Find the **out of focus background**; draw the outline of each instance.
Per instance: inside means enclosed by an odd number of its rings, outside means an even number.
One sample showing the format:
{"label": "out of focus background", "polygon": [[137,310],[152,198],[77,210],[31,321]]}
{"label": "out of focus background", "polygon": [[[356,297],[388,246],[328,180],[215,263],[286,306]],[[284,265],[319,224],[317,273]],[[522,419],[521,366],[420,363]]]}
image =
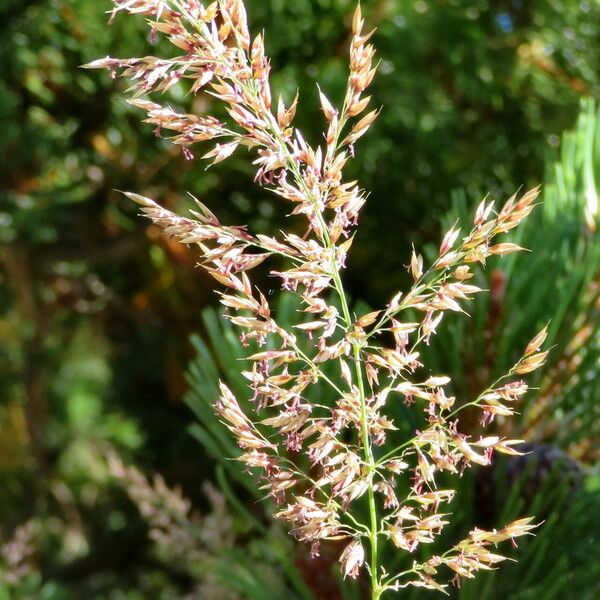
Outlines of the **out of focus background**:
{"label": "out of focus background", "polygon": [[[0,5],[0,599],[66,599],[359,600],[362,586],[340,582],[335,574],[335,546],[314,562],[274,524],[251,479],[230,459],[236,449],[209,409],[219,376],[243,397],[244,387],[238,372],[243,349],[216,309],[213,281],[196,269],[194,252],[160,235],[116,190],[132,190],[176,207],[186,206],[185,192],[192,192],[229,224],[247,223],[261,233],[280,227],[285,209],[252,184],[252,169],[242,155],[208,171],[200,161],[188,162],[168,142],[158,139],[124,98],[126,83],[78,66],[107,54],[125,58],[164,51],[147,39],[143,19],[121,18],[107,27],[108,0],[1,0]],[[600,178],[600,4],[597,0],[362,0],[381,62],[374,86],[374,104],[383,108],[380,118],[360,145],[351,172],[371,193],[350,258],[348,285],[355,302],[377,307],[408,280],[404,269],[412,244],[423,249],[436,243],[444,226],[467,217],[486,193],[499,200],[520,188],[543,183],[543,202],[517,237],[532,253],[489,265],[478,277],[491,293],[476,302],[470,319],[448,320],[425,358],[433,369],[453,375],[457,396],[468,399],[514,359],[534,333],[550,320],[551,358],[515,419],[496,426],[505,434],[526,439],[531,453],[461,479],[452,535],[476,526],[494,526],[519,515],[536,514],[543,523],[536,538],[519,545],[518,560],[449,593],[462,600],[599,598],[600,592],[600,248],[598,205]],[[301,88],[298,124],[315,143],[322,129],[315,79],[333,100],[342,98],[352,0],[246,0],[253,31],[265,30],[275,89],[288,96]],[[208,97],[191,97],[175,86],[165,101],[194,111],[212,110]],[[417,600],[437,594],[407,590],[397,596]],[[294,310],[290,298],[280,298],[280,315]],[[399,415],[409,428],[418,425],[410,414]]]}

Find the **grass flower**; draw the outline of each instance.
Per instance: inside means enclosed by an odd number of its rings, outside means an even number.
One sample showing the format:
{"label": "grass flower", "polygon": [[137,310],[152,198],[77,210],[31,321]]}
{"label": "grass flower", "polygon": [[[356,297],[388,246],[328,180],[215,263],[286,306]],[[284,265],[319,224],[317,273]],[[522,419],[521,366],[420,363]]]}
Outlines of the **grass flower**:
{"label": "grass flower", "polygon": [[[351,310],[342,276],[366,195],[355,181],[347,181],[343,170],[380,111],[371,107],[367,91],[375,75],[374,50],[359,6],[353,15],[348,82],[342,107],[336,107],[320,88],[324,143],[313,148],[294,124],[298,98],[288,105],[272,96],[269,61],[262,36],[249,34],[243,0],[220,0],[206,5],[197,0],[113,0],[113,17],[121,12],[144,15],[153,34],[165,36],[181,53],[174,58],[104,58],[89,65],[132,80],[130,103],[146,113],[146,119],[160,136],[166,131],[190,161],[200,146],[203,158],[217,164],[242,148],[251,151],[256,183],[290,204],[290,213],[305,220],[304,234],[253,235],[245,226],[226,226],[201,202],[190,217],[180,216],[139,195],[127,194],[150,220],[181,242],[198,248],[201,264],[223,289],[219,297],[245,343],[254,340],[261,349],[253,355],[244,374],[253,393],[255,411],[245,415],[232,392],[223,384],[214,408],[244,451],[238,459],[263,476],[265,489],[279,507],[276,516],[289,524],[293,537],[310,544],[314,555],[326,540],[346,540],[339,560],[345,577],[369,576],[372,599],[409,585],[444,591],[449,575],[458,582],[505,560],[490,549],[500,542],[532,533],[531,519],[520,520],[499,531],[475,531],[443,555],[433,557],[401,573],[388,573],[381,561],[384,545],[412,554],[439,535],[450,517],[440,509],[454,497],[454,491],[437,489],[437,476],[444,471],[458,475],[474,463],[487,466],[494,451],[514,454],[517,441],[492,437],[473,439],[461,431],[461,412],[468,407],[479,410],[482,424],[514,414],[515,404],[529,389],[520,377],[543,365],[547,353],[539,350],[546,332],[536,335],[512,369],[472,401],[451,396],[449,377],[426,372],[419,349],[431,339],[448,312],[460,313],[481,289],[472,283],[473,267],[493,256],[522,251],[519,246],[498,239],[513,229],[534,209],[538,188],[511,198],[498,210],[485,199],[478,207],[470,231],[450,230],[442,240],[437,257],[429,264],[414,250],[408,268],[414,282],[408,290],[395,294],[383,308],[358,318]],[[278,265],[270,271],[283,288],[300,296],[305,314],[291,330],[280,327],[265,295],[251,284],[250,271],[269,259]],[[149,98],[186,79],[192,94],[207,93],[225,106],[228,119],[180,113]],[[395,401],[413,405],[426,414],[427,425],[394,449],[386,445],[395,425],[385,408]],[[309,402],[307,391],[319,381],[330,387],[338,400],[331,406]],[[312,353],[301,351],[303,337],[312,340]],[[399,493],[398,478],[410,483],[408,493]],[[366,504],[368,519],[361,521],[359,506]],[[333,366],[340,377],[329,377]]]}

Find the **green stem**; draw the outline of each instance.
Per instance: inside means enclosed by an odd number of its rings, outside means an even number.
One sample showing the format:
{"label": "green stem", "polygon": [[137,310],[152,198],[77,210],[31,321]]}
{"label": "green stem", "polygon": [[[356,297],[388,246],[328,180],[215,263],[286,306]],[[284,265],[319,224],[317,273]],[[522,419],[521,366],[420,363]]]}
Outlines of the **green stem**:
{"label": "green stem", "polygon": [[[361,436],[363,448],[364,460],[368,467],[368,498],[370,521],[369,539],[371,550],[370,571],[371,577],[372,599],[376,600],[380,598],[382,591],[379,585],[378,574],[378,540],[379,524],[373,486],[373,474],[375,470],[375,464],[370,443],[366,401],[362,369],[360,344],[356,343],[353,346],[353,351],[360,403],[361,423]],[[334,264],[333,273],[334,285],[339,295],[345,320],[351,324],[351,317],[346,296],[338,270]]]}
{"label": "green stem", "polygon": [[[379,525],[373,487],[373,474],[375,470],[375,464],[370,444],[366,402],[362,369],[361,355],[361,346],[357,343],[352,343],[358,388],[359,388],[361,417],[361,435],[364,458],[368,468],[368,498],[370,518],[369,538],[371,550],[370,568],[372,592],[372,600],[379,600],[383,591],[379,584],[378,575],[378,539]],[[332,278],[335,288],[340,300],[344,319],[348,330],[353,322],[350,312],[347,299],[336,261],[335,244],[331,242],[326,221],[321,213],[319,219],[323,234],[323,241],[331,253],[332,273]],[[281,133],[278,125],[271,112],[267,111],[272,133],[282,150],[289,167],[298,183],[311,198],[312,195],[290,152],[286,142]]]}
{"label": "green stem", "polygon": [[379,587],[378,574],[378,537],[379,525],[374,493],[373,487],[374,461],[369,441],[369,437],[366,406],[362,376],[362,370],[360,360],[360,350],[358,346],[354,346],[354,353],[356,364],[356,369],[359,387],[361,410],[361,424],[364,455],[369,467],[368,496],[370,519],[371,564],[370,566],[373,600],[377,600],[381,594]]}

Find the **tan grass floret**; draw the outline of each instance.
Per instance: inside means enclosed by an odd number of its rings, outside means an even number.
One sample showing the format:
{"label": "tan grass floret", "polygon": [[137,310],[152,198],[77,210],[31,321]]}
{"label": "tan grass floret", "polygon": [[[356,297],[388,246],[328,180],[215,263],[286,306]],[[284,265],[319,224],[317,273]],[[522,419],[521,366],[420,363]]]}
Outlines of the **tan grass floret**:
{"label": "tan grass floret", "polygon": [[[375,600],[387,591],[410,585],[442,590],[437,573],[443,565],[459,579],[493,567],[504,558],[489,551],[489,545],[530,533],[530,520],[520,520],[497,532],[476,531],[442,556],[437,556],[402,573],[388,574],[380,563],[380,549],[387,541],[409,554],[435,539],[450,518],[438,509],[452,500],[455,492],[435,488],[439,472],[460,473],[472,463],[489,464],[493,450],[514,455],[516,441],[491,436],[474,440],[460,431],[460,413],[466,406],[480,409],[482,423],[514,413],[514,403],[528,391],[528,385],[517,377],[542,365],[547,353],[538,351],[546,332],[536,335],[512,370],[470,402],[448,394],[449,377],[422,374],[420,347],[434,335],[447,311],[464,312],[464,305],[482,289],[470,283],[473,265],[492,257],[522,250],[515,244],[495,240],[514,228],[533,210],[539,189],[509,199],[498,212],[485,199],[478,207],[471,230],[464,235],[455,227],[444,236],[437,257],[429,267],[414,250],[408,268],[415,282],[408,291],[396,294],[383,309],[358,318],[351,313],[341,276],[366,196],[356,182],[344,180],[344,166],[355,154],[354,145],[373,123],[379,110],[366,111],[371,98],[364,95],[375,75],[374,50],[359,6],[353,17],[349,79],[342,108],[338,108],[319,90],[324,122],[324,144],[313,148],[293,125],[299,98],[287,106],[281,98],[273,102],[263,35],[250,38],[243,0],[222,0],[206,5],[196,0],[114,0],[114,11],[146,15],[151,30],[168,38],[182,53],[175,58],[102,59],[87,66],[106,68],[133,81],[131,103],[144,111],[157,132],[173,132],[172,140],[192,160],[192,147],[201,142],[213,142],[204,158],[217,162],[227,159],[242,145],[253,152],[257,183],[291,204],[291,214],[303,216],[307,227],[302,237],[287,232],[277,236],[253,235],[244,227],[224,226],[201,202],[190,218],[174,214],[145,197],[128,193],[148,218],[183,243],[198,248],[202,266],[227,290],[219,295],[230,320],[240,328],[243,341],[255,340],[263,349],[250,357],[251,365],[245,372],[257,411],[246,415],[225,384],[214,407],[243,450],[239,460],[262,473],[268,491],[281,507],[276,516],[288,522],[295,537],[311,544],[315,554],[324,540],[348,540],[340,558],[343,575],[356,578],[366,566]],[[264,294],[252,286],[248,272],[271,257],[284,266],[272,271],[283,289],[299,295],[309,319],[300,318],[293,330],[281,328]],[[227,108],[228,120],[181,113],[146,98],[151,92],[163,92],[183,80],[189,80],[192,93],[206,92]],[[381,450],[396,425],[386,414],[386,405],[399,401],[418,404],[426,414],[427,426],[393,450]],[[306,391],[318,382],[329,387],[338,399],[333,406],[311,403]],[[360,523],[354,510],[358,502],[367,503],[369,519]],[[410,481],[410,493],[398,496],[397,477]],[[340,376],[332,379],[325,363],[334,363]],[[312,339],[312,353],[301,351],[305,337]],[[299,456],[309,458],[305,469]]]}

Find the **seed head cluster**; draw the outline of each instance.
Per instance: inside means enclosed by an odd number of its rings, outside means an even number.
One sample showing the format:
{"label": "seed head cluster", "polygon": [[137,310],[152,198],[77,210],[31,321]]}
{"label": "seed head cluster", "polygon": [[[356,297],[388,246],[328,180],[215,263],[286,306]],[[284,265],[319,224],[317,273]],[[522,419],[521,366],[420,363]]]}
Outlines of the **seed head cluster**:
{"label": "seed head cluster", "polygon": [[[223,382],[214,408],[241,448],[240,461],[263,477],[264,488],[277,504],[276,516],[288,523],[295,538],[310,544],[314,555],[326,540],[346,540],[340,559],[342,574],[355,579],[366,570],[374,598],[409,585],[444,590],[442,566],[459,581],[504,559],[490,550],[499,543],[531,532],[531,519],[520,520],[499,531],[475,531],[442,556],[435,556],[401,573],[389,574],[381,563],[382,546],[389,544],[408,554],[435,540],[449,520],[442,506],[451,502],[455,491],[438,489],[436,478],[444,471],[459,475],[473,463],[488,465],[493,452],[516,454],[515,441],[492,436],[475,439],[461,432],[460,415],[467,406],[479,411],[482,424],[510,415],[529,386],[519,377],[541,366],[547,354],[539,350],[545,338],[545,330],[535,337],[512,369],[473,400],[452,397],[449,377],[426,374],[420,353],[448,312],[464,312],[464,305],[482,290],[471,282],[474,267],[492,256],[521,251],[522,247],[496,239],[514,228],[533,210],[539,189],[510,198],[498,211],[485,199],[477,209],[471,230],[463,234],[455,227],[446,234],[431,266],[413,250],[408,267],[414,283],[406,292],[394,295],[384,308],[357,318],[351,311],[341,277],[366,196],[357,183],[344,179],[344,167],[355,154],[355,145],[378,117],[366,92],[375,75],[374,50],[359,6],[352,20],[348,84],[341,109],[318,90],[324,119],[323,144],[311,147],[294,124],[298,96],[288,105],[280,98],[274,103],[263,36],[250,37],[243,0],[222,0],[206,5],[197,0],[114,0],[113,18],[119,12],[145,15],[153,35],[163,35],[182,53],[174,58],[106,58],[90,63],[89,68],[105,68],[132,81],[130,103],[144,111],[158,136],[167,131],[190,161],[199,142],[211,145],[203,157],[215,163],[229,158],[241,145],[252,152],[256,182],[291,205],[290,213],[304,220],[304,234],[253,235],[245,226],[225,226],[203,203],[188,217],[180,216],[139,195],[126,194],[141,206],[143,213],[169,235],[199,250],[201,264],[225,289],[219,294],[230,321],[239,328],[242,341],[258,345],[244,374],[252,393],[254,410],[247,414]],[[301,297],[303,311],[293,329],[281,327],[264,294],[252,285],[249,272],[269,258],[278,266],[270,271],[284,289]],[[226,108],[228,119],[181,113],[149,98],[187,79],[191,94],[207,93]],[[426,425],[395,449],[386,444],[396,426],[387,409],[399,401],[425,412]],[[325,385],[336,399],[333,404],[308,400],[311,386]],[[367,506],[368,519],[361,519],[361,507]]]}

